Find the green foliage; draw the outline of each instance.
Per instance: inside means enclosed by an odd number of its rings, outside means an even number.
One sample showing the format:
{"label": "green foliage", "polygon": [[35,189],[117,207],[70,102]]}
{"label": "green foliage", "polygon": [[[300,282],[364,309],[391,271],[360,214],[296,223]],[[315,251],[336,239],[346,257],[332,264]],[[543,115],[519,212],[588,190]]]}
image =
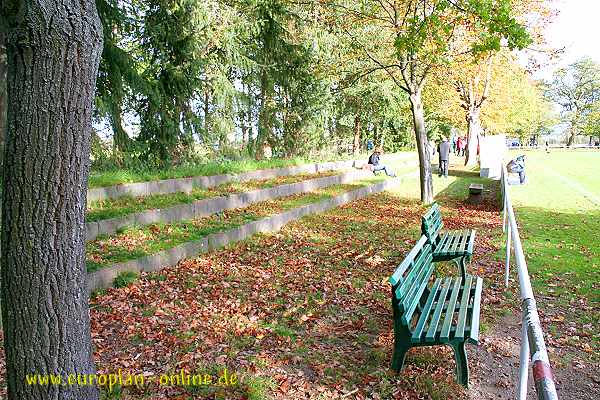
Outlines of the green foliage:
{"label": "green foliage", "polygon": [[547,96],[561,107],[563,121],[569,125],[569,140],[568,144],[571,144],[576,135],[586,132],[586,124],[588,130],[594,126],[594,112],[600,99],[600,66],[592,60],[587,57],[568,66],[567,68],[559,69],[555,74],[552,81],[548,85]]}
{"label": "green foliage", "polygon": [[[295,3],[282,0],[209,0],[202,2],[191,0],[96,0],[104,27],[105,45],[98,79],[97,120],[110,126],[113,141],[109,146],[96,137],[93,148],[92,166],[94,170],[125,169],[129,170],[166,169],[176,166],[217,160],[227,153],[227,158],[262,157],[267,144],[275,157],[312,156],[316,154],[344,154],[355,139],[363,146],[369,138],[389,151],[414,146],[413,122],[406,93],[422,89],[430,72],[438,67],[452,65],[457,48],[476,56],[498,50],[502,46],[521,49],[531,41],[523,26],[518,23],[510,0],[420,1],[409,0],[387,4],[368,0],[341,3],[341,7],[323,3]],[[435,103],[425,110],[430,137],[438,137],[453,122],[433,108]],[[402,30],[392,30],[382,22],[390,15],[403,16]]]}

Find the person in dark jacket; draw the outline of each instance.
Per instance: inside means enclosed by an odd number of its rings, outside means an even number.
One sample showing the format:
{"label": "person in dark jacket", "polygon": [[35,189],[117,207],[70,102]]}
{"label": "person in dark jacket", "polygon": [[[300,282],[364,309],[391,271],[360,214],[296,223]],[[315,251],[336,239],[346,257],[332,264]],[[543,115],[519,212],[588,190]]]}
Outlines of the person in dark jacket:
{"label": "person in dark jacket", "polygon": [[439,176],[441,177],[442,175],[447,178],[448,176],[449,157],[450,149],[450,144],[445,136],[442,140],[438,146],[439,162]]}
{"label": "person in dark jacket", "polygon": [[382,170],[386,173],[387,176],[394,177],[396,176],[394,172],[392,171],[386,166],[380,163],[380,157],[383,151],[381,147],[377,147],[374,152],[369,158],[368,163],[369,164],[373,166],[373,172],[379,171]]}

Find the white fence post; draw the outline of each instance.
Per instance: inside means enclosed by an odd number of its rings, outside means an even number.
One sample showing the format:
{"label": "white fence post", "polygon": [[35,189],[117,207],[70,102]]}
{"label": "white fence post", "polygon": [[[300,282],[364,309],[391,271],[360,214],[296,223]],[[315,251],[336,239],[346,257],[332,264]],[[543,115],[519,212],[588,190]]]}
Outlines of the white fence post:
{"label": "white fence post", "polygon": [[519,381],[518,386],[518,400],[526,400],[527,398],[528,385],[529,363],[529,345],[527,331],[527,325],[523,319],[522,322],[522,333],[521,338],[520,361]]}
{"label": "white fence post", "polygon": [[520,289],[520,298],[522,302],[522,328],[520,358],[520,365],[518,389],[518,400],[525,400],[527,396],[529,367],[532,363],[534,381],[538,400],[558,400],[556,389],[546,348],[528,271],[515,217],[507,187],[507,174],[505,166],[502,166],[502,179],[504,200],[503,219],[503,227],[507,232],[506,255],[506,273],[505,282],[508,287],[509,266],[511,250],[513,248]]}
{"label": "white fence post", "polygon": [[507,231],[506,253],[505,264],[505,285],[507,289],[509,285],[510,257],[511,259],[511,245],[512,233],[511,228],[512,227],[508,226]]}

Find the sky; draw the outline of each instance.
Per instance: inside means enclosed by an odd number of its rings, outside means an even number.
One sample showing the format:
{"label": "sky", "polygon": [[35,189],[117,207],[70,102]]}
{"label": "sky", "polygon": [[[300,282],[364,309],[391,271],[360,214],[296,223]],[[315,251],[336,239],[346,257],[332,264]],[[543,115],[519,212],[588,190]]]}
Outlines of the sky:
{"label": "sky", "polygon": [[[565,66],[585,56],[589,56],[600,64],[600,0],[554,0],[559,13],[555,20],[548,28],[546,32],[546,36],[551,46],[555,48],[564,48],[565,51],[557,66]],[[546,65],[536,75],[540,78],[549,79],[557,65]]]}

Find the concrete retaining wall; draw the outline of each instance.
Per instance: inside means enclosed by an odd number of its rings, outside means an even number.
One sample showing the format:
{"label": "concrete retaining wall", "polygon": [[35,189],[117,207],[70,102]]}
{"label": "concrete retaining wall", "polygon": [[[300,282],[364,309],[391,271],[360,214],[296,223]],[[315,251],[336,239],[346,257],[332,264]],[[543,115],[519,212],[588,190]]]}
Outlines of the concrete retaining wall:
{"label": "concrete retaining wall", "polygon": [[[216,186],[232,181],[243,181],[268,179],[285,176],[332,171],[350,168],[354,165],[355,160],[348,160],[296,166],[282,168],[259,170],[233,175],[228,174],[224,175],[202,176],[135,183],[121,184],[113,186],[89,189],[87,198],[88,204],[94,201],[116,198],[126,196],[136,197],[179,192],[191,192],[195,187],[208,188]],[[410,153],[402,153],[388,156],[397,159],[411,159],[414,155]],[[361,165],[365,161],[358,161]]]}
{"label": "concrete retaining wall", "polygon": [[371,172],[356,170],[343,174],[313,179],[295,183],[281,185],[274,187],[212,198],[199,200],[189,204],[183,204],[163,209],[154,209],[132,214],[126,216],[96,221],[86,223],[86,241],[92,241],[100,234],[113,234],[122,228],[135,225],[146,225],[152,223],[167,223],[209,216],[224,210],[246,207],[251,204],[259,202],[311,191],[338,184],[350,183],[355,180],[372,176]]}
{"label": "concrete retaining wall", "polygon": [[122,184],[108,187],[88,189],[88,204],[94,201],[116,198],[126,196],[136,197],[179,192],[184,192],[189,193],[195,188],[209,188],[233,181],[242,181],[270,179],[283,176],[314,173],[351,168],[354,161],[343,161],[318,164],[311,164],[281,168],[252,171],[235,175],[231,174],[171,179],[156,181]]}
{"label": "concrete retaining wall", "polygon": [[320,213],[336,207],[387,189],[402,182],[402,180],[414,174],[410,173],[395,179],[389,179],[380,183],[357,189],[314,204],[310,204],[247,224],[225,232],[212,234],[200,240],[183,244],[179,246],[148,256],[126,262],[113,265],[88,274],[88,287],[89,291],[112,286],[114,279],[121,273],[125,271],[143,272],[157,271],[167,266],[176,264],[186,258],[190,258],[244,239],[256,233],[263,232],[275,232],[287,223],[298,219],[309,214]]}

